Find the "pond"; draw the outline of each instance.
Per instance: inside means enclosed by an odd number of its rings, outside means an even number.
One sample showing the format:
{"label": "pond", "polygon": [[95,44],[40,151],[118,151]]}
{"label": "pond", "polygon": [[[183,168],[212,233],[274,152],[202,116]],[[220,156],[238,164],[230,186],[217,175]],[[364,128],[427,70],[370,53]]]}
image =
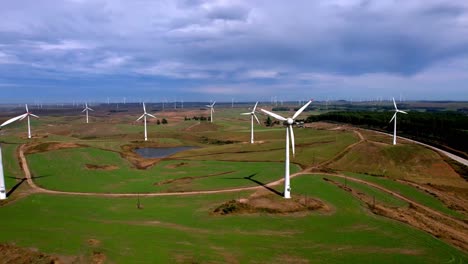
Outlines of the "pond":
{"label": "pond", "polygon": [[141,156],[145,158],[163,158],[179,152],[187,150],[196,148],[197,147],[189,146],[183,146],[181,147],[175,147],[155,148],[150,148],[152,147],[144,148],[139,148],[135,149],[135,152]]}

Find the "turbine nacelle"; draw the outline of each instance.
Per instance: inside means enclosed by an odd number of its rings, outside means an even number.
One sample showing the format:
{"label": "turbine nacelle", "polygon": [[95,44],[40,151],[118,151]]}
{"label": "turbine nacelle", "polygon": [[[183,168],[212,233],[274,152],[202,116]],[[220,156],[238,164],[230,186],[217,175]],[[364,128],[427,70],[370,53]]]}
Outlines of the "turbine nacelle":
{"label": "turbine nacelle", "polygon": [[290,191],[291,191],[289,175],[289,141],[291,141],[291,145],[293,156],[295,155],[295,139],[293,129],[294,120],[312,103],[313,99],[312,99],[299,109],[292,117],[286,118],[282,116],[272,112],[262,109],[261,111],[270,116],[280,121],[283,121],[286,125],[286,150],[285,173],[285,181],[284,198],[289,199],[290,197]]}
{"label": "turbine nacelle", "polygon": [[28,124],[28,138],[31,138],[30,120],[30,116],[37,118],[39,118],[38,116],[31,113],[28,108],[27,104],[25,105],[26,113],[16,117],[10,119],[6,121],[0,125],[0,128],[14,122],[18,120],[20,120],[20,121],[26,118],[27,118]]}
{"label": "turbine nacelle", "polygon": [[258,104],[258,101],[257,101],[251,112],[243,113],[240,114],[243,115],[250,115],[251,117],[251,144],[255,143],[254,142],[254,128],[253,123],[254,125],[254,118],[260,125],[260,122],[256,115],[256,108]]}
{"label": "turbine nacelle", "polygon": [[215,100],[211,105],[206,105],[210,110],[210,122],[213,122],[213,113],[215,112],[214,110],[214,106],[216,102]]}
{"label": "turbine nacelle", "polygon": [[144,125],[144,138],[146,142],[147,140],[147,122],[146,118],[147,116],[149,117],[156,118],[155,116],[146,112],[146,107],[144,101],[142,105],[143,107],[143,114],[135,121],[138,121],[142,119],[143,117]]}
{"label": "turbine nacelle", "polygon": [[398,109],[394,98],[391,99],[393,99],[393,103],[395,110],[394,109],[394,114],[390,120],[389,122],[390,124],[393,120],[394,122],[394,128],[393,141],[393,145],[396,145],[396,121],[397,115],[398,113],[409,114],[406,112]]}

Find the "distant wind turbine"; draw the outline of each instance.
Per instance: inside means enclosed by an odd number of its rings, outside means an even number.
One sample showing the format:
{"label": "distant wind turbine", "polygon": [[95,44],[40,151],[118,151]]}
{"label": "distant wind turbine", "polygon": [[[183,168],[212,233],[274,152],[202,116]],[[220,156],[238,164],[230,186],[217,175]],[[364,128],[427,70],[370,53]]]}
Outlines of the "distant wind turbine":
{"label": "distant wind turbine", "polygon": [[254,117],[259,124],[260,124],[260,122],[255,113],[258,103],[257,101],[254,107],[251,112],[243,113],[240,114],[243,115],[250,115],[251,117],[251,139],[250,143],[253,144],[254,142]]}
{"label": "distant wind turbine", "polygon": [[86,112],[86,123],[89,123],[88,111],[94,111],[94,110],[88,107],[87,102],[85,103],[85,107],[82,112]]}
{"label": "distant wind turbine", "polygon": [[0,128],[14,122],[18,120],[24,120],[22,119],[27,118],[28,128],[28,138],[31,138],[31,133],[30,120],[30,116],[37,117],[35,118],[40,118],[36,115],[35,115],[30,112],[29,111],[27,103],[25,106],[26,112],[26,113],[16,117],[10,119],[6,121],[0,125]]}
{"label": "distant wind turbine", "polygon": [[291,141],[293,157],[295,154],[295,141],[294,134],[292,126],[296,118],[312,103],[313,99],[311,99],[294,114],[292,118],[285,118],[279,115],[263,109],[261,111],[274,118],[281,121],[285,122],[286,128],[286,146],[285,175],[284,198],[288,199],[291,198],[290,193],[291,189],[290,186],[289,153],[289,137],[291,137]]}
{"label": "distant wind turbine", "polygon": [[406,112],[398,109],[394,98],[391,99],[393,99],[393,103],[395,108],[395,110],[394,114],[392,118],[389,122],[390,124],[393,120],[394,122],[394,128],[393,141],[393,145],[396,145],[396,133],[397,117],[397,113],[409,114]]}
{"label": "distant wind turbine", "polygon": [[216,102],[215,100],[211,105],[206,105],[206,108],[207,106],[210,110],[210,122],[213,122],[213,120],[214,106]]}
{"label": "distant wind turbine", "polygon": [[146,142],[147,140],[147,121],[146,117],[148,116],[153,118],[157,118],[155,116],[148,113],[147,114],[145,104],[143,101],[143,107],[144,113],[135,121],[138,121],[143,118],[144,122],[144,136]]}

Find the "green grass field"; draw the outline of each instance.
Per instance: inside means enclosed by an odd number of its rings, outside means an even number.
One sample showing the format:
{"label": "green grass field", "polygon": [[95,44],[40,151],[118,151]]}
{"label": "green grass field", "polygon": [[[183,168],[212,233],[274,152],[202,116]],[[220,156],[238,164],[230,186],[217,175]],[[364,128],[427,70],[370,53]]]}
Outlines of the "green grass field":
{"label": "green grass field", "polygon": [[[64,255],[91,254],[95,251],[103,252],[111,263],[172,263],[176,262],[204,263],[208,262],[223,263],[237,261],[241,263],[294,263],[298,262],[329,263],[443,263],[447,262],[460,263],[468,261],[467,255],[421,231],[400,223],[370,214],[348,193],[314,176],[304,176],[293,180],[295,192],[320,198],[333,206],[334,214],[312,214],[304,216],[290,216],[259,214],[251,215],[216,216],[210,215],[210,211],[219,204],[233,198],[234,194],[204,195],[185,197],[142,198],[143,210],[136,209],[135,199],[116,199],[62,196],[34,195],[2,208],[1,226],[6,227],[2,233],[0,241],[12,242],[25,247],[35,247],[42,251]],[[90,239],[99,240],[99,245],[93,246],[86,243]]]}
{"label": "green grass field", "polygon": [[406,197],[409,197],[413,200],[417,202],[446,214],[454,216],[461,219],[464,219],[463,215],[455,211],[450,209],[445,205],[441,201],[427,193],[422,192],[416,188],[387,178],[353,173],[345,173],[345,174],[359,179],[363,179],[367,181],[375,183],[388,189],[396,192]]}
{"label": "green grass field", "polygon": [[[276,162],[233,162],[209,160],[205,161],[197,160],[165,160],[146,170],[140,170],[135,168],[126,160],[120,157],[119,153],[93,148],[72,148],[27,155],[33,176],[38,177],[34,182],[47,189],[80,192],[133,193],[142,193],[168,191],[190,191],[223,189],[258,185],[259,184],[244,178],[253,175],[253,179],[266,184],[279,178],[284,174],[284,164]],[[114,170],[88,169],[85,164],[115,166]],[[292,165],[291,172],[293,173],[299,170],[298,166]],[[160,184],[155,184],[174,179],[174,183]]]}
{"label": "green grass field", "polygon": [[[12,199],[0,206],[1,243],[13,243],[18,246],[37,249],[43,253],[86,258],[85,263],[91,262],[92,254],[98,251],[106,256],[106,263],[468,263],[468,254],[423,231],[406,224],[372,214],[360,200],[331,183],[323,181],[324,176],[344,184],[344,179],[317,174],[294,177],[291,181],[293,198],[302,195],[322,200],[332,209],[328,212],[316,211],[307,213],[283,214],[235,214],[224,216],[212,214],[215,208],[230,200],[249,197],[254,191],[182,196],[139,197],[143,209],[137,209],[137,198],[106,198],[68,195],[28,194],[29,186],[25,183],[13,193]],[[149,142],[143,142],[143,124],[134,121],[137,117],[130,113],[120,116],[92,117],[89,125],[83,124],[83,116],[58,117],[43,117],[33,122],[33,140],[24,139],[26,128],[24,123],[15,124],[2,134],[2,149],[7,189],[11,189],[24,176],[15,154],[17,147],[24,143],[70,142],[85,145],[81,147],[55,150],[25,155],[36,184],[46,189],[77,192],[120,193],[155,193],[229,189],[241,187],[259,186],[282,178],[284,174],[285,142],[285,130],[283,126],[266,127],[255,124],[255,144],[248,144],[250,137],[250,118],[238,114],[249,109],[217,109],[214,123],[183,120],[183,116],[192,116],[182,111],[177,118],[166,112],[156,112],[157,118],[169,118],[169,125],[149,124]],[[333,161],[327,169],[341,171],[349,176],[376,183],[441,212],[462,219],[463,215],[450,209],[438,199],[409,186],[390,179],[402,178],[424,183],[431,180],[437,183],[458,186],[463,180],[433,151],[410,144],[391,146],[377,142],[360,143],[343,156],[335,157],[360,139],[351,131],[295,128],[296,144],[296,155],[291,157],[291,173],[328,161]],[[198,146],[161,160],[147,169],[138,169],[122,155],[131,147],[166,147],[171,146]],[[347,180],[346,185],[365,194],[390,207],[409,207],[407,203],[375,188]],[[283,200],[280,196],[269,192],[273,202]],[[370,176],[363,173],[384,175],[390,178]],[[284,189],[281,184],[274,187],[279,193]],[[293,113],[281,113],[288,117]]]}
{"label": "green grass field", "polygon": [[439,154],[425,147],[413,144],[399,144],[395,146],[391,145],[372,142],[364,142],[355,147],[345,156],[330,165],[331,168],[358,173],[365,173],[383,176],[396,179],[403,179],[422,184],[430,183],[439,185],[458,186],[466,185],[466,181],[455,172],[443,159]]}
{"label": "green grass field", "polygon": [[17,145],[15,144],[2,144],[1,148],[2,154],[4,172],[5,182],[7,189],[12,188],[17,182],[17,180],[23,178],[24,176],[22,171],[15,156]]}
{"label": "green grass field", "polygon": [[340,178],[332,177],[327,177],[334,181],[340,182],[346,186],[356,190],[357,191],[364,193],[370,197],[375,198],[375,201],[382,203],[389,206],[396,207],[407,207],[408,203],[397,198],[396,198],[389,194],[381,191],[369,186],[349,180]]}

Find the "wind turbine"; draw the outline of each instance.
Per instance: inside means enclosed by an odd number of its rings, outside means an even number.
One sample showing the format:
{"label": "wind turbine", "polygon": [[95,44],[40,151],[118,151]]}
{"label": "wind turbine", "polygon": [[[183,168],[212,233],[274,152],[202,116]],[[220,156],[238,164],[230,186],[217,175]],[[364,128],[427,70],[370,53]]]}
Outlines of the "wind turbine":
{"label": "wind turbine", "polygon": [[155,116],[148,113],[147,114],[145,104],[143,101],[143,107],[144,113],[135,121],[138,121],[143,118],[144,122],[144,136],[146,142],[147,140],[147,121],[146,116],[153,117],[151,118],[156,118]]}
{"label": "wind turbine", "polygon": [[27,118],[28,126],[28,138],[31,138],[30,118],[30,116],[32,116],[38,118],[39,118],[38,116],[31,113],[28,109],[28,105],[27,104],[25,105],[26,113],[16,117],[10,119],[6,121],[0,125],[0,128],[14,122],[18,120],[22,120],[25,118]]}
{"label": "wind turbine", "polygon": [[86,123],[89,123],[88,114],[89,109],[90,111],[94,111],[94,110],[88,107],[87,102],[85,103],[85,107],[83,111],[81,112],[86,112]]}
{"label": "wind turbine", "polygon": [[213,120],[214,106],[216,102],[215,100],[211,105],[206,105],[206,107],[210,108],[210,122],[213,122]]}
{"label": "wind turbine", "polygon": [[406,112],[398,109],[394,98],[391,99],[393,99],[393,103],[395,108],[395,110],[394,114],[392,118],[389,122],[390,124],[393,120],[394,122],[394,128],[393,141],[393,145],[396,145],[396,131],[397,117],[397,113],[409,114]]}
{"label": "wind turbine", "polygon": [[250,112],[245,113],[241,113],[241,115],[250,115],[251,117],[251,144],[255,143],[254,142],[254,117],[259,124],[260,124],[260,122],[256,115],[255,116],[255,111],[258,104],[258,102],[257,101],[252,111]]}
{"label": "wind turbine", "polygon": [[2,156],[1,149],[1,145],[0,148],[0,200],[5,200],[7,198],[6,195],[6,188],[5,183],[3,169]]}
{"label": "wind turbine", "polygon": [[279,115],[263,109],[261,111],[274,118],[278,120],[283,121],[286,126],[286,146],[285,175],[284,198],[288,199],[291,198],[290,193],[291,190],[290,186],[289,155],[289,137],[291,137],[291,141],[293,157],[295,154],[295,141],[294,134],[292,126],[296,118],[312,103],[313,99],[311,99],[294,114],[292,118],[285,118]]}

